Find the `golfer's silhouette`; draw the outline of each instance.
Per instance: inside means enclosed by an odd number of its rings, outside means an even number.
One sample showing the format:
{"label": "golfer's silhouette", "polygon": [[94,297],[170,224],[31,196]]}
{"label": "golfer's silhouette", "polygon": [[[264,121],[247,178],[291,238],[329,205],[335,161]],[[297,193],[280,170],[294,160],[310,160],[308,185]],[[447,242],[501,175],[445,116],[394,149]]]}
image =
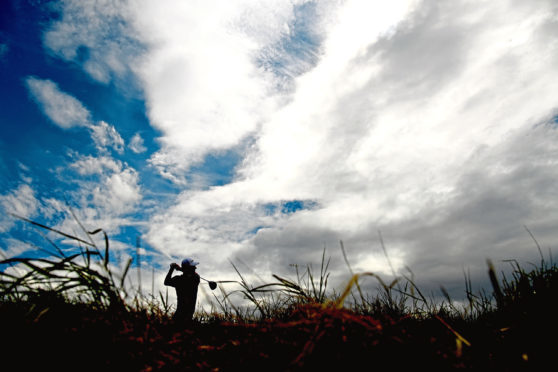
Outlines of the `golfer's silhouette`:
{"label": "golfer's silhouette", "polygon": [[[199,264],[190,258],[186,258],[182,262],[181,268],[177,263],[171,263],[169,271],[164,281],[165,286],[173,286],[176,290],[177,298],[177,309],[173,317],[174,321],[190,323],[194,313],[200,277],[196,272],[196,265]],[[174,270],[182,271],[182,275],[171,277]]]}

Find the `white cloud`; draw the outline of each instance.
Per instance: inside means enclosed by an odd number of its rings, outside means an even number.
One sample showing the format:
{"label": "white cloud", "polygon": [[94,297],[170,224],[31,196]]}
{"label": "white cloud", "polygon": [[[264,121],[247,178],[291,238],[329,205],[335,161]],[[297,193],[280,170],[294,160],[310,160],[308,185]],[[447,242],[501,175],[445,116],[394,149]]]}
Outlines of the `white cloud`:
{"label": "white cloud", "polygon": [[[128,165],[105,155],[99,157],[87,156],[80,156],[73,163],[69,164],[68,169],[75,171],[72,181],[78,186],[75,190],[69,189],[63,193],[71,200],[71,207],[80,223],[89,230],[102,228],[109,234],[118,234],[122,227],[141,224],[132,215],[137,209],[142,201],[142,192],[138,172]],[[69,212],[69,206],[67,202],[60,200],[56,197],[45,197],[38,200],[35,192],[28,184],[21,184],[16,188],[0,196],[0,209],[2,213],[0,220],[0,233],[8,232],[14,225],[15,219],[9,213],[32,219],[37,215],[46,220],[46,224],[63,231],[79,236],[84,235],[73,217]],[[9,256],[21,253],[25,247],[21,244],[15,244],[16,240],[4,239],[7,247],[4,251]],[[122,243],[111,239],[111,247],[122,247]],[[76,174],[87,178],[74,177]],[[53,238],[61,238],[54,233]]]}
{"label": "white cloud", "polygon": [[119,172],[106,177],[101,185],[97,186],[93,191],[93,205],[102,211],[109,211],[116,214],[125,214],[132,211],[141,198],[140,188],[138,184],[139,180],[137,172],[131,168],[127,168]]}
{"label": "white cloud", "polygon": [[49,51],[64,59],[83,63],[84,70],[94,79],[103,83],[109,83],[114,76],[123,77],[129,72],[128,59],[135,54],[138,47],[132,38],[125,37],[127,24],[121,20],[127,13],[128,1],[99,0],[86,2],[64,1],[62,9],[61,19],[53,24],[43,35],[44,44]]}
{"label": "white cloud", "polygon": [[79,184],[79,189],[72,193],[72,198],[77,204],[77,212],[78,219],[88,226],[101,227],[108,231],[117,231],[122,225],[136,224],[130,217],[130,213],[134,212],[142,200],[142,195],[138,171],[126,164],[105,155],[97,157],[89,156],[81,156],[68,167],[83,176],[95,176],[91,178],[74,180]]}
{"label": "white cloud", "polygon": [[[230,256],[247,254],[253,262],[273,262],[271,270],[277,271],[291,263],[308,262],[325,242],[335,253],[339,239],[344,239],[360,270],[370,266],[389,275],[375,232],[381,229],[397,270],[408,264],[433,287],[445,279],[456,285],[462,282],[461,266],[472,265],[479,268],[478,275],[484,275],[484,258],[536,257],[535,249],[525,253],[529,237],[521,225],[526,224],[550,242],[553,235],[546,228],[555,215],[545,201],[553,198],[545,190],[558,179],[552,160],[557,133],[553,125],[534,127],[554,114],[558,103],[552,93],[558,77],[554,64],[558,55],[557,47],[548,48],[548,28],[555,23],[552,2],[518,8],[506,0],[483,5],[482,10],[473,3],[402,2],[387,12],[369,2],[347,2],[325,32],[322,57],[314,68],[297,78],[290,103],[271,114],[261,127],[255,147],[243,163],[238,180],[232,184],[202,192],[182,193],[176,207],[155,218],[167,227],[155,224],[149,235],[155,245],[177,252],[180,247],[172,248],[172,236],[177,233],[209,261],[215,260],[211,246],[228,246],[223,237],[238,248],[219,250]],[[274,200],[315,199],[321,208],[274,220],[265,214],[251,213],[235,218],[239,212]],[[253,239],[243,235],[260,223],[265,226]],[[223,225],[236,231],[224,236]],[[206,233],[202,239],[193,231]],[[369,21],[375,13],[378,22]]]}
{"label": "white cloud", "polygon": [[7,249],[2,250],[1,254],[6,258],[12,258],[20,255],[30,250],[37,249],[29,243],[16,239],[12,238],[3,239]]}
{"label": "white cloud", "polygon": [[57,125],[63,129],[88,125],[90,117],[89,111],[76,99],[72,96],[60,90],[56,83],[47,79],[45,80],[30,76],[26,78],[25,82],[33,98],[41,108],[46,116]]}
{"label": "white cloud", "polygon": [[91,137],[100,151],[106,151],[108,147],[121,154],[124,152],[124,141],[118,132],[115,127],[101,120],[96,124],[91,122],[91,115],[81,102],[72,96],[60,90],[56,83],[50,80],[44,80],[33,77],[27,77],[26,82],[27,86],[33,98],[39,105],[47,117],[56,124],[63,129],[68,129],[74,127],[85,127],[89,129],[91,133]]}
{"label": "white cloud", "polygon": [[103,151],[110,147],[120,154],[122,154],[124,150],[124,141],[120,135],[115,128],[115,127],[103,121],[100,121],[96,124],[91,124],[89,128],[91,132],[91,136],[97,146],[99,150]]}
{"label": "white cloud", "polygon": [[115,172],[119,172],[122,168],[122,163],[108,156],[102,156],[98,157],[90,156],[83,156],[69,166],[76,170],[80,175],[84,175],[103,174],[107,171],[110,173]]}
{"label": "white cloud", "polygon": [[[211,1],[195,5],[174,1],[170,6],[175,10],[170,14],[154,3],[146,2],[134,8],[133,21],[139,37],[145,44],[149,53],[143,55],[136,70],[145,85],[151,123],[164,134],[160,139],[163,148],[152,156],[151,162],[165,177],[184,185],[184,174],[191,165],[199,161],[209,152],[233,147],[247,136],[259,136],[258,130],[281,115],[280,123],[271,125],[287,134],[290,126],[297,127],[299,120],[297,109],[303,106],[317,107],[320,96],[339,94],[325,85],[333,79],[328,75],[334,73],[342,80],[344,62],[338,56],[347,59],[353,58],[364,46],[362,40],[371,36],[377,38],[396,24],[410,8],[406,2],[397,2],[390,6],[387,14],[369,6],[367,2],[350,2],[339,17],[331,17],[324,12],[337,9],[335,2],[277,2],[272,6],[255,6],[249,2],[240,1],[216,7]],[[285,79],[293,79],[297,75],[286,71],[307,71],[321,60],[317,67],[322,73],[313,75],[316,80],[324,77],[324,87],[312,86],[315,90],[308,89],[293,111],[294,117],[286,117],[276,111],[278,106],[294,97],[283,89]],[[324,38],[332,34],[322,48],[313,48],[310,42],[302,43],[302,39],[319,34]],[[289,46],[301,43],[304,48],[289,50]],[[333,48],[337,48],[326,59],[322,54]],[[296,80],[297,91],[301,91],[300,82]],[[378,18],[371,22],[371,14]],[[360,16],[355,23],[354,15]],[[207,17],[211,13],[210,23]]]}
{"label": "white cloud", "polygon": [[144,145],[144,141],[140,134],[136,133],[132,138],[129,143],[128,146],[134,153],[142,153],[146,151],[147,151],[147,149]]}
{"label": "white cloud", "polygon": [[27,166],[20,162],[18,162],[19,174],[20,177],[24,184],[31,184],[33,180],[33,178],[27,174],[31,173],[30,172],[30,170]]}
{"label": "white cloud", "polygon": [[[551,119],[558,105],[554,92],[558,77],[558,44],[555,37],[557,5],[554,1],[455,1],[450,4],[431,0],[391,2],[388,8],[379,2],[358,1],[316,2],[311,13],[299,12],[304,2],[281,2],[259,7],[247,1],[221,3],[211,2],[137,2],[121,14],[145,48],[144,53],[128,60],[144,87],[150,122],[161,134],[161,149],[150,162],[179,186],[186,185],[186,170],[210,152],[233,147],[248,136],[255,138],[232,183],[202,191],[185,190],[177,197],[175,205],[152,217],[147,239],[154,247],[177,255],[192,251],[212,270],[219,272],[228,257],[247,258],[259,268],[279,271],[290,263],[304,263],[318,259],[323,242],[337,253],[338,239],[343,239],[356,268],[389,271],[381,253],[376,232],[380,228],[397,271],[408,264],[426,280],[445,279],[456,285],[462,281],[461,266],[474,265],[482,276],[484,258],[534,257],[522,251],[529,243],[522,225],[526,224],[548,243],[558,238],[550,227],[556,219],[550,186],[556,183],[554,155],[557,133]],[[297,22],[304,22],[320,44],[306,55],[284,43],[296,43]],[[316,208],[287,215],[266,208],[267,204],[295,199],[316,201]],[[108,68],[110,58],[99,57],[100,65]],[[345,272],[339,254],[335,270]],[[89,20],[104,15],[104,9],[94,16],[85,12]],[[103,46],[97,37],[89,45]],[[110,204],[107,197],[98,203]],[[278,59],[284,65],[273,67]]]}
{"label": "white cloud", "polygon": [[245,37],[243,30],[237,30],[234,23],[244,8],[229,4],[207,2],[194,4],[175,1],[168,5],[177,10],[170,13],[153,3],[145,2],[137,8],[136,27],[152,51],[142,59],[137,71],[145,86],[151,123],[165,134],[159,139],[164,148],[153,157],[152,164],[178,177],[187,170],[190,165],[201,160],[204,154],[210,151],[231,147],[255,130],[264,118],[267,109],[272,103],[264,95],[270,88],[265,77],[253,62],[257,48],[256,42]]}
{"label": "white cloud", "polygon": [[0,205],[3,211],[0,220],[0,232],[5,232],[11,229],[14,222],[14,218],[7,214],[12,213],[27,218],[32,217],[36,212],[39,204],[35,196],[34,190],[28,184],[20,184],[17,188],[12,190],[5,194],[0,195]]}
{"label": "white cloud", "polygon": [[[195,2],[169,1],[164,7],[150,1],[126,2],[66,3],[63,9],[63,17],[45,33],[45,45],[59,56],[69,60],[79,60],[79,49],[84,47],[88,51],[82,67],[97,80],[107,82],[112,74],[120,75],[129,68],[140,78],[147,96],[148,115],[152,124],[164,134],[160,139],[162,150],[152,156],[151,163],[166,177],[179,183],[184,183],[184,174],[192,164],[201,161],[208,152],[229,148],[255,131],[275,104],[275,99],[268,94],[282,84],[283,77],[274,75],[273,62],[269,59],[284,49],[283,43],[293,33],[296,8],[313,2],[297,1],[279,1],[263,4],[243,0],[224,3],[217,1]],[[333,3],[328,1],[314,7],[324,9]],[[305,65],[309,64],[300,58],[288,58]]]}

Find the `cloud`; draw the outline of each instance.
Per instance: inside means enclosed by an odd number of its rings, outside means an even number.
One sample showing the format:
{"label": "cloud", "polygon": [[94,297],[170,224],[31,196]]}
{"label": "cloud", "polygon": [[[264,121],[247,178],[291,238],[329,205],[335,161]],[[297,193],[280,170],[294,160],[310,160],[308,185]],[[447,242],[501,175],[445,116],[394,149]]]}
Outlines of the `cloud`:
{"label": "cloud", "polygon": [[[91,236],[84,236],[82,225],[89,231],[101,228],[109,235],[111,248],[118,251],[129,249],[129,245],[120,241],[118,236],[124,228],[141,225],[135,213],[140,212],[139,208],[143,201],[142,191],[138,172],[127,164],[112,158],[106,154],[97,157],[72,154],[78,158],[68,165],[65,170],[58,169],[60,182],[66,182],[65,176],[71,178],[71,182],[65,185],[63,201],[58,195],[41,198],[39,210],[41,216],[47,225],[89,241]],[[101,246],[105,245],[101,234],[91,237]],[[122,252],[117,252],[113,257],[117,262],[121,257]],[[50,237],[55,240],[59,240],[60,236],[55,234]]]}
{"label": "cloud", "polygon": [[54,123],[63,129],[69,129],[73,127],[88,126],[90,118],[90,112],[76,99],[72,96],[63,92],[58,88],[57,84],[50,80],[45,80],[30,76],[26,78],[25,82],[32,97],[42,109],[44,114]]}
{"label": "cloud", "polygon": [[[317,260],[324,242],[340,264],[331,267],[339,273],[346,271],[338,251],[338,239],[343,239],[356,268],[390,274],[376,233],[380,229],[397,272],[409,265],[431,289],[445,281],[457,289],[462,282],[462,267],[473,266],[476,281],[484,279],[484,259],[537,257],[523,225],[527,225],[546,241],[558,238],[546,228],[555,217],[549,188],[557,179],[553,158],[556,130],[551,119],[558,105],[551,92],[558,78],[554,65],[558,49],[546,47],[547,31],[554,23],[555,5],[549,2],[516,8],[510,1],[495,2],[481,8],[469,2],[452,3],[451,7],[437,2],[399,3],[387,13],[367,2],[347,2],[338,12],[338,17],[323,32],[322,55],[314,67],[296,78],[296,87],[288,104],[271,113],[258,130],[257,141],[246,156],[234,183],[202,192],[184,192],[177,200],[177,206],[156,217],[152,221],[168,221],[166,230],[156,223],[149,233],[152,244],[177,252],[171,240],[176,234],[199,254],[213,263],[212,240],[229,256],[249,259],[278,272],[290,264]],[[275,200],[314,199],[320,207],[286,216],[277,211],[271,218],[256,207]],[[379,22],[370,22],[370,14],[376,14]],[[255,235],[245,234],[262,225]]]}
{"label": "cloud", "polygon": [[[320,18],[326,10],[336,9],[329,1],[321,5],[306,2],[292,3],[284,2],[278,7],[265,7],[256,10],[244,1],[223,8],[216,13],[212,11],[212,27],[208,27],[205,16],[212,6],[191,8],[175,3],[173,15],[161,14],[155,17],[145,17],[163,11],[154,5],[146,9],[138,6],[134,19],[136,27],[149,52],[141,58],[138,73],[145,85],[151,123],[164,134],[160,139],[163,148],[152,156],[151,163],[167,178],[184,184],[184,175],[191,166],[198,163],[209,153],[233,147],[248,136],[260,137],[261,129],[282,114],[280,126],[298,126],[298,105],[293,111],[293,117],[287,117],[276,110],[293,97],[291,90],[283,87],[301,83],[293,80],[318,63],[326,82],[330,73],[340,74],[333,70],[336,57],[323,64],[319,63],[325,53],[336,45],[345,54],[348,47],[363,39],[363,35],[378,35],[398,22],[407,9],[405,2],[399,2],[388,9],[390,13],[378,15],[378,22],[370,22],[369,14],[379,14],[375,8],[360,9],[367,4],[359,2],[345,10],[346,18],[358,15],[361,28],[347,35],[354,23],[352,19],[330,39],[331,46],[325,42],[318,48],[319,34],[326,37],[335,24],[329,17]],[[305,92],[309,100],[298,104],[315,107],[312,96],[334,95],[333,91],[316,87],[314,91]]]}
{"label": "cloud", "polygon": [[[252,59],[256,46],[255,41],[246,38],[242,30],[237,30],[233,22],[240,17],[243,7],[217,5],[210,2],[201,6],[176,1],[169,5],[177,10],[172,15],[151,3],[144,3],[136,15],[137,28],[147,44],[152,47],[152,52],[140,60],[137,71],[145,85],[150,123],[164,134],[159,140],[163,149],[154,155],[151,163],[163,173],[169,173],[179,179],[190,166],[201,161],[208,152],[232,147],[255,130],[264,117],[267,107],[273,104],[264,94],[270,89],[265,78],[258,70]],[[212,21],[208,23],[206,16],[210,12]],[[151,12],[154,17],[146,17]]]}
{"label": "cloud", "polygon": [[19,176],[23,183],[27,184],[31,184],[33,180],[33,178],[29,175],[30,171],[30,168],[24,164],[20,162],[17,163],[19,170]]}
{"label": "cloud", "polygon": [[102,156],[98,157],[90,156],[83,156],[69,166],[74,169],[81,175],[86,175],[103,174],[108,171],[110,173],[115,172],[119,172],[122,168],[122,163],[108,156]]}
{"label": "cloud", "polygon": [[26,242],[17,239],[11,238],[7,238],[2,241],[6,245],[2,252],[3,257],[11,258],[16,257],[28,251],[36,249],[34,246]]}
{"label": "cloud", "polygon": [[76,202],[78,219],[89,226],[97,226],[113,232],[118,231],[120,227],[134,223],[130,216],[136,209],[142,200],[142,195],[139,176],[138,172],[127,164],[105,155],[97,156],[79,156],[77,160],[70,164],[68,168],[83,176],[90,176],[87,178],[74,180],[80,186],[76,191],[72,191],[72,200]]}
{"label": "cloud", "polygon": [[[484,258],[536,258],[537,251],[526,252],[531,243],[523,224],[548,243],[558,238],[550,227],[555,219],[551,185],[555,184],[556,97],[558,46],[553,35],[558,7],[552,0],[529,3],[507,0],[489,2],[454,1],[450,5],[431,0],[391,2],[388,8],[378,2],[355,0],[340,2],[278,2],[276,6],[256,6],[247,1],[220,3],[167,2],[163,8],[156,2],[134,2],[134,7],[116,10],[127,25],[117,29],[127,42],[132,36],[145,48],[126,59],[144,88],[149,121],[160,133],[160,149],[149,162],[182,190],[172,206],[152,216],[145,239],[155,248],[173,255],[194,252],[211,273],[228,273],[226,258],[241,259],[263,271],[288,272],[288,265],[319,260],[324,243],[337,258],[330,268],[340,275],[347,272],[337,247],[342,238],[354,268],[391,275],[376,232],[380,229],[395,270],[401,272],[408,264],[430,289],[447,280],[456,290],[462,280],[462,267],[472,266],[475,281],[484,278]],[[197,190],[189,188],[188,171],[210,154],[236,147],[251,138],[229,184]],[[296,200],[311,200],[312,206],[289,214],[268,206]],[[101,35],[86,41],[90,48],[104,46]],[[99,65],[112,72],[108,58],[96,54]],[[106,10],[95,9],[95,16],[84,6],[87,19],[102,17]],[[77,27],[81,23],[66,17],[57,27],[67,23]],[[133,172],[121,180],[133,186]],[[66,59],[79,43],[71,41]],[[108,198],[98,200],[101,205],[110,203]]]}
{"label": "cloud", "polygon": [[144,145],[144,141],[142,137],[141,137],[139,133],[136,133],[132,138],[129,143],[128,146],[134,153],[142,153],[146,151],[147,151],[147,149]]}
{"label": "cloud", "polygon": [[114,77],[123,78],[130,73],[127,61],[141,49],[133,37],[125,36],[134,34],[127,29],[127,23],[122,21],[126,18],[128,1],[103,1],[83,2],[64,1],[62,6],[60,19],[52,24],[43,36],[43,43],[50,52],[63,59],[80,63],[85,71],[94,79],[103,83],[109,83]]}
{"label": "cloud", "polygon": [[[101,228],[111,236],[111,248],[116,250],[129,249],[129,245],[118,241],[117,235],[120,234],[122,228],[141,224],[133,214],[137,211],[143,200],[138,172],[127,164],[113,158],[106,154],[96,157],[71,154],[78,157],[64,170],[58,169],[59,181],[64,182],[63,173],[71,178],[71,183],[65,185],[63,201],[58,194],[51,196],[45,191],[39,200],[35,192],[29,185],[21,184],[18,188],[0,196],[0,208],[3,212],[0,221],[0,233],[7,233],[13,227],[15,219],[8,215],[8,212],[32,219],[39,215],[43,223],[54,228],[88,240],[91,237],[84,237],[81,227],[76,224],[76,218],[88,231]],[[11,256],[19,254],[29,248],[22,243],[10,237],[2,240],[4,254]],[[60,240],[60,235],[50,234],[54,241]],[[104,244],[101,237],[95,235],[94,240],[99,240],[98,244]],[[121,252],[112,257],[118,260]]]}
{"label": "cloud", "polygon": [[9,216],[8,213],[12,213],[23,217],[30,218],[35,214],[39,206],[38,200],[36,199],[34,190],[28,184],[20,184],[17,188],[12,190],[5,194],[0,195],[0,205],[3,211],[0,221],[0,232],[4,232],[8,231],[12,228],[14,221],[13,217]]}
{"label": "cloud", "polygon": [[91,115],[81,102],[72,96],[62,91],[58,88],[57,84],[50,80],[44,80],[29,76],[26,80],[26,84],[33,98],[42,109],[44,114],[53,122],[63,129],[69,129],[75,127],[85,127],[89,129],[91,133],[91,137],[100,151],[105,151],[110,147],[121,155],[124,150],[124,141],[118,132],[115,127],[101,120],[96,124],[91,122]]}
{"label": "cloud", "polygon": [[115,127],[103,121],[100,121],[96,124],[91,124],[89,128],[91,132],[91,136],[99,150],[103,151],[110,147],[120,154],[122,154],[124,150],[124,141],[120,135],[116,130]]}
{"label": "cloud", "polygon": [[131,212],[139,200],[141,199],[140,188],[138,184],[139,179],[136,171],[131,168],[127,168],[119,172],[106,177],[103,181],[102,185],[96,187],[93,191],[93,205],[98,209],[102,211],[110,211],[116,214],[123,214]]}
{"label": "cloud", "polygon": [[[306,47],[315,44],[311,39],[315,38],[310,15],[336,3],[327,1],[320,5],[305,1],[281,2],[265,5],[252,3],[248,1],[189,3],[170,1],[163,7],[148,1],[100,4],[64,3],[61,20],[51,25],[44,38],[46,47],[64,59],[81,62],[84,69],[97,80],[107,82],[111,76],[120,76],[126,71],[133,71],[139,78],[146,94],[149,120],[163,134],[159,141],[162,146],[161,150],[153,155],[151,163],[163,176],[181,184],[185,182],[184,175],[191,165],[201,162],[206,154],[232,147],[255,131],[275,104],[275,98],[268,94],[282,85],[295,74],[284,71],[305,71],[317,58],[317,51],[306,53]],[[292,55],[280,64],[272,61],[273,56],[284,55],[287,40],[294,40],[298,43],[297,56]],[[170,14],[163,9],[174,9]]]}

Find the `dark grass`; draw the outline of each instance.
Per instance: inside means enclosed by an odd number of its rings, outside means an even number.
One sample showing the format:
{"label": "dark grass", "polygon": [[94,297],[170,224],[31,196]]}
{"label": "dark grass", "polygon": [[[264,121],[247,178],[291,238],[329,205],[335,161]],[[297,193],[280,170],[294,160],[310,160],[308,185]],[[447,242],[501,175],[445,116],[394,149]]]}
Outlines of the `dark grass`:
{"label": "dark grass", "polygon": [[[22,370],[43,369],[66,370],[277,370],[305,370],[368,369],[413,370],[425,368],[432,370],[468,369],[485,370],[538,370],[554,364],[554,336],[557,330],[555,297],[558,293],[558,269],[555,263],[541,256],[541,262],[526,269],[515,261],[509,261],[512,269],[509,277],[497,273],[489,261],[486,270],[493,287],[473,294],[470,279],[465,279],[466,305],[459,308],[442,288],[446,301],[436,302],[427,300],[410,276],[402,276],[388,283],[374,273],[354,273],[346,260],[352,279],[339,294],[328,290],[328,264],[324,251],[318,273],[309,266],[297,273],[295,280],[276,276],[270,284],[252,287],[238,270],[240,288],[237,292],[250,302],[252,306],[238,306],[231,298],[233,292],[216,295],[214,309],[198,311],[192,324],[185,326],[171,321],[172,309],[164,295],[141,297],[139,293],[129,294],[124,285],[130,266],[129,260],[119,274],[114,273],[110,263],[109,241],[105,234],[104,247],[98,248],[90,237],[103,231],[87,231],[83,229],[88,239],[73,240],[81,247],[79,253],[68,254],[50,240],[49,259],[7,258],[0,262],[3,270],[0,276],[0,325],[3,341],[3,362],[15,363]],[[374,295],[364,293],[358,282],[365,275],[378,280],[380,292]],[[10,265],[28,268],[17,275],[8,273],[5,269]],[[54,233],[61,233],[44,226],[38,226]]]}

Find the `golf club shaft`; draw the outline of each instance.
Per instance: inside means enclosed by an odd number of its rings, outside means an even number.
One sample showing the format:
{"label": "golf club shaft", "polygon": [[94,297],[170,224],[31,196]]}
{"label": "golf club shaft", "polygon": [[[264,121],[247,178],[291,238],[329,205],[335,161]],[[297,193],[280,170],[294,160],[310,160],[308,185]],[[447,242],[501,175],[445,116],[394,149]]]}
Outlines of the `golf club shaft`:
{"label": "golf club shaft", "polygon": [[236,281],[231,280],[219,281],[210,281],[200,276],[200,279],[202,279],[207,282],[209,283],[213,282],[214,283],[239,283]]}

